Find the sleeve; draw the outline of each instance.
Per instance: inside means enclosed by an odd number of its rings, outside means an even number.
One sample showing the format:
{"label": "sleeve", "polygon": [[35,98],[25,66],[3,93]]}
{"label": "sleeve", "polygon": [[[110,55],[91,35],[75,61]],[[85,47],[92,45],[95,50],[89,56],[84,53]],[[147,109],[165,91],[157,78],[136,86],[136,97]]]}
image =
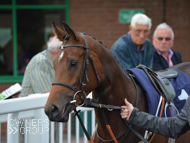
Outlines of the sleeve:
{"label": "sleeve", "polygon": [[175,55],[176,53],[177,60],[177,64],[180,63],[182,63],[181,55],[180,54],[178,51],[172,49],[174,53]]}
{"label": "sleeve", "polygon": [[35,93],[44,93],[48,91],[50,91],[51,87],[52,87],[51,82],[52,84],[50,72],[48,69],[47,64],[46,66],[42,63],[40,64],[36,64],[36,66],[34,66],[33,72],[32,70],[30,77],[31,75],[31,82],[33,89]]}
{"label": "sleeve", "polygon": [[153,67],[153,63],[154,51],[154,47],[150,41],[150,50],[151,48],[150,52],[150,56],[149,61],[150,59],[150,63],[149,67],[152,68]]}
{"label": "sleeve", "polygon": [[144,44],[143,47],[145,49],[142,56],[143,56],[143,63],[141,63],[148,67],[152,69],[153,65],[153,61],[154,51],[154,47],[150,41],[151,40],[147,39]]}
{"label": "sleeve", "polygon": [[180,53],[179,54],[179,63],[182,63],[182,61]]}
{"label": "sleeve", "polygon": [[135,108],[131,114],[128,123],[137,126],[146,130],[147,130],[169,137],[173,138],[177,138],[181,135],[187,132],[190,128],[188,120],[189,116],[188,112],[190,109],[190,105],[188,105],[190,101],[190,99],[189,97],[184,107],[181,111],[179,115],[174,117],[166,118],[159,118],[144,112],[142,112]]}
{"label": "sleeve", "polygon": [[[149,59],[150,61],[150,62],[148,67],[152,69],[153,65],[153,55],[155,54],[152,54]],[[153,53],[153,52],[152,51],[152,53]]]}
{"label": "sleeve", "polygon": [[114,43],[114,44],[111,49],[110,52],[111,50],[111,52],[119,63],[120,65],[121,66],[122,66],[124,70],[126,70],[130,68],[134,67],[133,62],[132,62],[130,57],[131,57],[128,52],[127,53],[126,46],[124,45],[122,45],[118,43]]}
{"label": "sleeve", "polygon": [[22,83],[22,89],[19,95],[19,97],[23,97],[28,96],[28,95],[33,93],[33,88],[31,88],[30,73],[29,75],[27,68],[26,71],[25,71]]}
{"label": "sleeve", "polygon": [[164,70],[164,69],[161,64],[160,61],[159,55],[155,50],[153,60],[153,71],[157,71]]}

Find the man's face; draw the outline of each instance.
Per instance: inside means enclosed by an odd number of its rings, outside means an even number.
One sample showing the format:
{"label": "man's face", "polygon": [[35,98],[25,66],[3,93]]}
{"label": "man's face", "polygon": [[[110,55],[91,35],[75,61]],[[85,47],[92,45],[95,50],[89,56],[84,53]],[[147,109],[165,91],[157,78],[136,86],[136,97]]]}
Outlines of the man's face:
{"label": "man's face", "polygon": [[144,44],[144,43],[150,32],[149,29],[149,25],[144,25],[137,23],[135,24],[135,28],[132,28],[131,24],[129,27],[131,33],[131,37],[134,44],[137,46]]}
{"label": "man's face", "polygon": [[157,50],[163,54],[166,53],[168,53],[169,49],[173,47],[173,43],[174,39],[173,41],[172,36],[170,29],[159,29],[161,30],[157,30],[155,37],[155,39],[153,36],[153,44],[156,50]]}

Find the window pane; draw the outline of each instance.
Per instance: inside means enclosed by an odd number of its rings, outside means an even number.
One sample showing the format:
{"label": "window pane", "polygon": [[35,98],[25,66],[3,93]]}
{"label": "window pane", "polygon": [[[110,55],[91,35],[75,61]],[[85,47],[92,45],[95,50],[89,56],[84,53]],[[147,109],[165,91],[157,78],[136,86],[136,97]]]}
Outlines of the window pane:
{"label": "window pane", "polygon": [[20,55],[18,52],[19,57],[18,74],[22,75],[24,72],[25,68],[27,64],[31,58],[32,57],[39,52],[40,52],[45,48],[48,37],[48,33],[52,31],[52,22],[54,22],[58,25],[61,25],[61,21],[65,21],[65,10],[61,9],[51,10],[32,10],[28,9],[30,10],[17,10],[17,24],[18,30],[17,28],[18,36],[17,35],[18,43],[19,44],[21,48]]}
{"label": "window pane", "polygon": [[26,5],[54,5],[65,4],[65,0],[16,0],[17,4]]}
{"label": "window pane", "polygon": [[13,70],[13,50],[12,33],[12,14],[11,10],[0,10],[0,19],[2,19],[4,20],[0,22],[0,75],[7,75],[12,74]]}
{"label": "window pane", "polygon": [[9,5],[13,3],[11,1],[13,0],[0,0],[0,5]]}

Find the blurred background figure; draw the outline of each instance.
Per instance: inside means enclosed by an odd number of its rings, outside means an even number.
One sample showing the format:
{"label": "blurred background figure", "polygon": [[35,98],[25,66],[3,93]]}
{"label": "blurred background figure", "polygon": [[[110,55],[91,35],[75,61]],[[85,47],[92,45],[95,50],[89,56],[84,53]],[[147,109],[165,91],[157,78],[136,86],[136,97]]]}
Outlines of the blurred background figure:
{"label": "blurred background figure", "polygon": [[[45,93],[50,92],[52,85],[52,83],[54,79],[55,73],[53,65],[53,61],[56,57],[58,54],[60,49],[59,49],[62,44],[62,42],[58,40],[56,36],[52,36],[54,37],[50,37],[48,42],[47,43],[47,49],[35,55],[30,61],[26,67],[25,74],[24,72],[24,77],[22,83],[22,89],[20,95],[19,93],[19,97],[23,97],[27,96],[31,94],[38,93]],[[24,134],[23,136],[24,130],[22,126],[22,133],[19,134],[19,142],[22,143],[24,142]],[[58,130],[58,123],[56,129],[57,132]],[[21,123],[20,126],[24,124],[22,123]],[[57,137],[57,133],[56,131],[56,135]]]}
{"label": "blurred background figure", "polygon": [[122,36],[115,42],[111,48],[111,51],[112,53],[118,61],[125,71],[126,70],[130,68],[134,68],[140,64],[142,64],[150,68],[152,68],[153,62],[153,58],[154,48],[152,44],[148,38],[147,38],[150,32],[151,27],[152,23],[151,24],[151,19],[144,14],[138,13],[133,16],[131,20],[131,24],[129,26],[129,33]]}
{"label": "blurred background figure", "polygon": [[172,49],[174,41],[174,33],[171,27],[165,23],[162,23],[157,26],[153,35],[153,44],[155,48],[153,63],[153,70],[156,71],[163,70],[177,64],[182,63],[181,56],[179,52],[173,49]]}

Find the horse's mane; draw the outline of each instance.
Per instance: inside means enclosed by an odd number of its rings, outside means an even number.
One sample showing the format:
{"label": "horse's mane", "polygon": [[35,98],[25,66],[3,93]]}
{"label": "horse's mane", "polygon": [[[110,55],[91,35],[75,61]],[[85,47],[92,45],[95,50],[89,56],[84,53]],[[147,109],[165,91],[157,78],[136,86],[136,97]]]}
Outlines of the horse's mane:
{"label": "horse's mane", "polygon": [[[127,77],[128,73],[129,75],[129,70],[124,70],[123,66],[122,66],[115,56],[111,53],[114,57],[121,69]],[[96,39],[96,38],[89,34],[86,34],[85,32],[81,32],[85,35],[87,35],[91,37],[95,40],[99,42],[101,45],[107,49],[108,49],[102,42]],[[109,49],[109,51],[110,51],[110,50]]]}
{"label": "horse's mane", "polygon": [[95,40],[99,42],[102,46],[108,49],[102,42],[98,40],[94,37],[89,34],[84,33],[86,32],[81,32],[85,35],[87,35],[91,37]]}

